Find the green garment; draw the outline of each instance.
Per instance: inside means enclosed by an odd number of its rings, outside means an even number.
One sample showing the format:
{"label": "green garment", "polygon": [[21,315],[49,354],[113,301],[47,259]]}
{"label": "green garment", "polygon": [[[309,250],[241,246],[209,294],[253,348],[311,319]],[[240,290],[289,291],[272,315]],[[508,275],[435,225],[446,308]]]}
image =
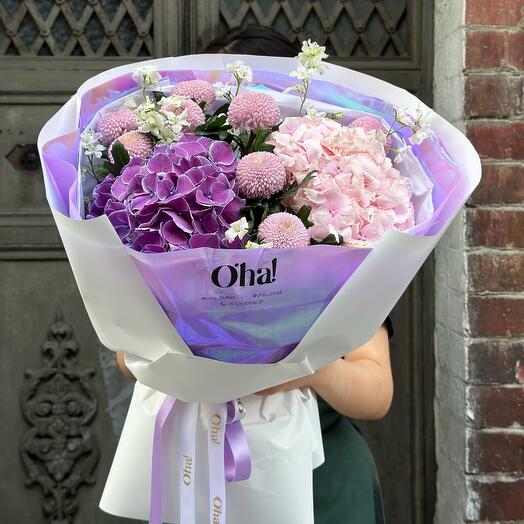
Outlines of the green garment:
{"label": "green garment", "polygon": [[313,471],[315,524],[381,524],[385,522],[382,505],[382,501],[377,471],[371,452],[356,426],[352,422],[335,411],[319,397],[318,399],[325,457],[325,462]]}
{"label": "green garment", "polygon": [[[319,410],[325,457],[325,462],[313,471],[314,503],[315,524],[383,524],[385,520],[381,492],[377,470],[370,450],[354,423],[334,410],[318,396]],[[393,334],[393,328],[389,315],[384,322],[390,339]]]}

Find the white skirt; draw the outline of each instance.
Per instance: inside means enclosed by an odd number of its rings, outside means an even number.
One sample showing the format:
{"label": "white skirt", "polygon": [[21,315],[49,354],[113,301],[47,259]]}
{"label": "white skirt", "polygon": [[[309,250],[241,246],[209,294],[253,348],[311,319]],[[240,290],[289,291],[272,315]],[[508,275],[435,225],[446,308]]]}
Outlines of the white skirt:
{"label": "white skirt", "polygon": [[[226,483],[226,524],[314,524],[313,503],[312,470],[324,461],[320,424],[316,399],[311,390],[295,390],[268,396],[250,395],[241,399],[246,411],[242,423],[251,452],[252,472],[248,480]],[[152,444],[155,416],[166,396],[137,382],[125,423],[100,503],[100,508],[111,514],[148,521],[149,516],[152,451]],[[179,507],[178,492],[178,466],[175,459],[177,451],[176,426],[176,412],[171,427],[167,429],[168,438],[164,440],[164,460],[173,466],[163,467],[163,489],[164,523],[178,524]],[[209,489],[207,455],[207,423],[201,409],[197,424],[196,458],[198,466],[195,471],[196,524],[209,524],[208,497]]]}

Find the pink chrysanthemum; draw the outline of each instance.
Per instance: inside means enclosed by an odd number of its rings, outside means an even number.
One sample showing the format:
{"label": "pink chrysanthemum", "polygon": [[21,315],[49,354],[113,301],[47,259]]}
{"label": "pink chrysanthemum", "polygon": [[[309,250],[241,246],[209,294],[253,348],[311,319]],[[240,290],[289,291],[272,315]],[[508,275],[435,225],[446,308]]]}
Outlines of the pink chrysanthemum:
{"label": "pink chrysanthemum", "polygon": [[203,102],[207,105],[212,104],[215,100],[215,94],[213,86],[208,82],[204,80],[189,80],[177,84],[171,89],[171,95],[186,96],[194,100],[198,103]]}
{"label": "pink chrysanthemum", "polygon": [[240,94],[233,99],[228,110],[228,119],[230,124],[237,129],[245,129],[255,132],[259,129],[270,129],[276,125],[281,119],[281,114],[278,106],[274,99],[269,95],[264,93],[256,93],[246,92]]}
{"label": "pink chrysanthemum", "polygon": [[267,243],[271,243],[274,248],[283,248],[304,247],[309,245],[310,238],[307,229],[299,218],[291,213],[283,212],[279,212],[268,216],[260,225],[258,231],[258,235],[263,242]]}
{"label": "pink chrysanthemum", "polygon": [[351,122],[348,127],[353,128],[363,128],[366,132],[373,131],[379,131],[383,133],[386,138],[385,147],[390,148],[392,143],[391,136],[387,136],[387,131],[379,120],[372,117],[366,116],[364,117],[360,117]]}
{"label": "pink chrysanthemum", "polygon": [[124,133],[138,128],[138,124],[137,117],[134,112],[127,108],[125,108],[120,110],[103,115],[102,117],[96,126],[96,132],[101,134],[101,143],[106,146],[111,143]]}
{"label": "pink chrysanthemum", "polygon": [[129,131],[120,136],[114,141],[113,141],[109,147],[109,158],[111,162],[113,162],[112,149],[115,142],[118,141],[122,144],[128,153],[130,158],[137,158],[147,159],[153,155],[154,150],[153,141],[149,135],[135,131]]}
{"label": "pink chrysanthemum", "polygon": [[286,176],[285,168],[277,156],[269,152],[254,152],[243,157],[238,163],[236,176],[239,186],[239,191],[242,196],[249,198],[268,198],[273,194],[281,191],[284,187]]}
{"label": "pink chrysanthemum", "polygon": [[205,114],[197,103],[192,100],[188,99],[181,100],[181,106],[177,107],[173,104],[168,104],[162,107],[167,111],[169,111],[178,114],[184,110],[187,110],[187,116],[186,118],[189,123],[189,126],[184,127],[184,131],[193,131],[199,126],[205,124]]}

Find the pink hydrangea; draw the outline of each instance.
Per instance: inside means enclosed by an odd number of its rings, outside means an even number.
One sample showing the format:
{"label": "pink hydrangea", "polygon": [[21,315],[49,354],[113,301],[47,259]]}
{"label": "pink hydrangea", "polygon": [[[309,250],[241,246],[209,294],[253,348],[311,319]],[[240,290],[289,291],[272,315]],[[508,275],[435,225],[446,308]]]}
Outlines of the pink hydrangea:
{"label": "pink hydrangea", "polygon": [[153,155],[154,149],[154,145],[150,135],[141,133],[137,131],[129,131],[120,136],[113,142],[111,144],[108,149],[108,156],[112,163],[113,159],[112,154],[112,149],[115,142],[118,141],[124,146],[129,155],[130,159],[135,158],[147,159]]}
{"label": "pink hydrangea", "polygon": [[123,109],[103,115],[96,126],[96,132],[101,135],[101,143],[106,146],[114,141],[126,131],[134,130],[138,128],[138,122],[136,114],[128,108],[123,108]]}
{"label": "pink hydrangea", "polygon": [[177,84],[172,88],[171,95],[186,96],[194,100],[198,103],[204,102],[207,105],[211,105],[215,100],[215,92],[212,84],[204,80],[191,80],[187,81],[184,81]]}
{"label": "pink hydrangea", "polygon": [[254,152],[243,157],[239,162],[237,168],[236,179],[238,180],[240,195],[248,198],[268,198],[273,194],[281,191],[284,187],[286,179],[286,172],[284,167],[276,155],[269,152]]}
{"label": "pink hydrangea", "polygon": [[359,127],[363,129],[367,132],[373,131],[382,133],[385,138],[385,144],[387,150],[391,147],[392,141],[391,135],[387,137],[387,131],[384,127],[382,123],[376,118],[368,116],[363,116],[365,117],[360,117],[351,122],[349,126],[350,128]]}
{"label": "pink hydrangea", "polygon": [[274,152],[285,167],[287,172],[300,182],[307,173],[316,168],[318,161],[324,153],[322,142],[337,133],[341,126],[336,121],[325,118],[317,118],[287,117],[281,124],[278,131],[272,133],[267,142],[275,146]]}
{"label": "pink hydrangea", "polygon": [[284,212],[279,212],[268,216],[259,226],[258,231],[258,235],[261,240],[266,243],[271,243],[273,248],[285,248],[304,247],[309,245],[310,237],[308,231],[300,219],[296,216],[290,213]]}
{"label": "pink hydrangea", "polygon": [[190,125],[184,128],[184,132],[190,132],[195,130],[199,126],[205,124],[205,114],[197,103],[192,100],[188,99],[183,99],[179,108],[172,104],[166,104],[162,109],[178,114],[184,110],[188,111],[186,119]]}
{"label": "pink hydrangea", "polygon": [[278,132],[272,134],[269,141],[275,146],[274,152],[285,166],[289,176],[300,182],[308,172],[315,170],[315,176],[286,204],[296,211],[305,204],[312,207],[309,219],[315,225],[308,229],[311,238],[320,241],[330,234],[343,237],[344,245],[359,245],[378,241],[387,229],[406,230],[414,225],[414,209],[411,201],[412,191],[409,181],[396,170],[385,153],[383,144],[372,134],[359,127],[351,128],[325,118],[306,118],[292,117],[284,120]]}
{"label": "pink hydrangea", "polygon": [[276,125],[281,119],[280,109],[274,99],[269,95],[265,93],[260,93],[244,92],[235,97],[230,104],[228,112],[228,119],[233,128],[240,129],[245,129],[255,132],[259,129],[270,129]]}

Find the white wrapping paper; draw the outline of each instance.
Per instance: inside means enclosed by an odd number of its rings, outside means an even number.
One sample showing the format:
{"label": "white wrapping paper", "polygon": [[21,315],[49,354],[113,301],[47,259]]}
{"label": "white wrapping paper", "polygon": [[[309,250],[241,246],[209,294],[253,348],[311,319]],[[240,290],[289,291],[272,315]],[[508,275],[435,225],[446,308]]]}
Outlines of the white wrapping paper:
{"label": "white wrapping paper", "polygon": [[[282,361],[272,364],[233,364],[194,356],[144,281],[132,259],[133,254],[123,246],[106,216],[87,221],[71,219],[64,214],[66,206],[56,195],[47,176],[48,199],[90,319],[102,343],[113,351],[126,351],[126,363],[138,380],[124,429],[101,503],[102,510],[121,516],[148,519],[152,435],[154,418],[166,393],[186,402],[224,402],[241,397],[248,411],[243,424],[251,448],[253,471],[250,480],[227,484],[228,515],[226,524],[305,524],[313,522],[311,472],[323,459],[318,412],[314,396],[310,392],[292,391],[265,398],[253,396],[254,392],[309,374],[369,340],[396,303],[453,218],[480,180],[480,161],[473,147],[461,133],[435,113],[430,112],[430,125],[444,144],[463,175],[455,188],[455,203],[431,236],[418,236],[389,230],[323,311],[295,349]],[[81,96],[91,88],[116,76],[131,72],[136,65],[130,64],[100,74],[86,82],[72,99],[44,127],[38,141],[45,173],[47,168],[44,146],[48,141],[77,130]],[[368,76],[331,65],[323,79],[414,110],[421,103],[410,93]],[[232,60],[242,59],[254,69],[288,73],[294,66],[291,60],[248,56],[199,55],[195,57],[167,58],[146,62],[161,69],[219,69]],[[165,520],[177,523],[176,468],[174,464],[166,469]],[[197,476],[197,501],[207,499],[205,438],[197,441],[199,464]],[[208,522],[207,501],[197,512],[197,524]],[[174,433],[165,461],[175,454],[177,443]],[[197,429],[202,436],[206,430],[201,419]]]}
{"label": "white wrapping paper", "polygon": [[[247,412],[242,422],[250,446],[252,461],[252,472],[249,480],[226,484],[227,512],[227,524],[244,524],[291,523],[312,524],[312,483],[311,469],[323,463],[323,452],[318,419],[318,410],[314,396],[307,390],[296,390],[265,397],[251,395],[242,399]],[[151,462],[151,443],[155,416],[165,395],[137,383],[134,392],[125,425],[100,504],[101,509],[116,515],[147,520],[149,513]],[[197,428],[196,477],[197,523],[208,523],[207,504],[208,494],[206,436],[207,430],[202,406]],[[166,455],[166,464],[174,464],[164,469],[164,513],[166,522],[177,523],[178,503],[177,480],[180,474],[175,458],[177,447],[176,420],[167,438],[173,443]]]}

